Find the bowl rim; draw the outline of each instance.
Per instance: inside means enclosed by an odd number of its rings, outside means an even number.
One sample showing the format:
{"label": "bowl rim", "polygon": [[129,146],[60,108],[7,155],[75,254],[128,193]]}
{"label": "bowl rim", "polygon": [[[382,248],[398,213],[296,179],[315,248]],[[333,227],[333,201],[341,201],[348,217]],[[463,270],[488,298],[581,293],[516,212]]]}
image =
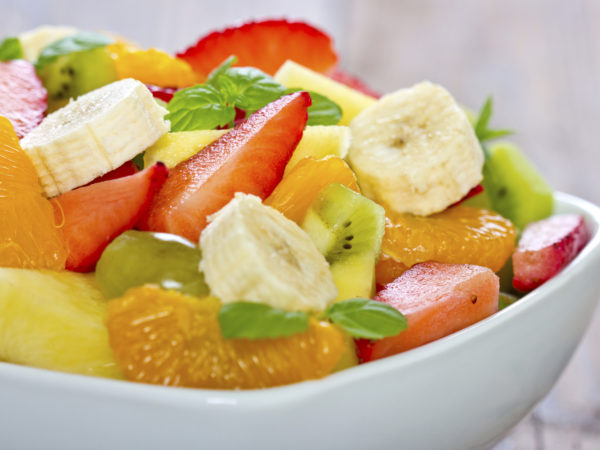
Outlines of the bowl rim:
{"label": "bowl rim", "polygon": [[581,270],[596,254],[600,255],[600,208],[592,203],[577,197],[556,191],[554,197],[557,203],[567,207],[573,207],[586,218],[586,222],[592,231],[592,237],[586,246],[568,266],[557,276],[523,297],[517,302],[489,317],[453,334],[409,351],[347,369],[319,379],[264,389],[244,390],[215,390],[195,388],[177,388],[59,372],[50,370],[19,365],[0,361],[0,386],[8,383],[26,385],[32,383],[40,388],[48,388],[70,391],[77,394],[90,394],[147,404],[159,404],[165,406],[183,406],[189,408],[200,408],[209,405],[253,409],[310,398],[333,388],[339,389],[389,371],[397,371],[420,361],[432,358],[481,335],[503,326],[524,311],[534,308],[552,291],[569,282],[571,275]]}

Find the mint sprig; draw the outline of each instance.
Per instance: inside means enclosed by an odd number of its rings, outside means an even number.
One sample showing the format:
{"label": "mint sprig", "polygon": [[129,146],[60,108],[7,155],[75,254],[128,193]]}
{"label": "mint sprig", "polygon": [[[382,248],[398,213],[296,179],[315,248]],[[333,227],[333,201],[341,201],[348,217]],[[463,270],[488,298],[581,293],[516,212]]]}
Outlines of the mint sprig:
{"label": "mint sprig", "polygon": [[17,37],[6,37],[0,44],[0,61],[5,61],[17,59],[22,59],[24,55],[20,41]]}
{"label": "mint sprig", "polygon": [[35,65],[38,70],[51,63],[61,56],[77,52],[80,52],[96,48],[105,46],[112,43],[114,40],[102,34],[93,32],[84,31],[65,37],[50,44],[42,50]]}
{"label": "mint sprig", "polygon": [[487,160],[488,154],[487,149],[484,144],[488,141],[513,134],[514,131],[507,129],[493,129],[489,128],[489,124],[493,111],[493,99],[491,95],[487,97],[487,98],[484,104],[480,110],[474,126],[475,133],[483,148]]}
{"label": "mint sprig", "polygon": [[306,313],[285,311],[265,304],[248,302],[236,302],[223,305],[219,311],[218,318],[222,335],[226,338],[241,338],[256,339],[285,337],[308,330],[309,318]]}
{"label": "mint sprig", "polygon": [[[165,118],[171,121],[171,131],[189,131],[203,129],[211,129],[227,125],[232,126],[235,116],[236,108],[243,111],[249,115],[282,96],[301,89],[287,89],[268,75],[258,69],[251,67],[231,67],[237,60],[235,56],[230,56],[219,66],[211,72],[205,84],[198,85],[178,91],[167,106],[169,113]],[[309,92],[313,101],[312,106],[308,108],[308,125],[329,125],[338,123],[341,117],[341,110],[339,106],[324,96]]]}
{"label": "mint sprig", "polygon": [[[309,315],[304,312],[295,312],[285,311],[265,304],[239,301],[222,306],[218,316],[222,334],[226,338],[238,338],[257,339],[285,337],[306,331],[309,325]],[[328,320],[346,331],[352,336],[357,338],[380,339],[398,334],[407,327],[406,319],[402,313],[387,304],[363,298],[355,298],[335,303],[318,317],[322,320]]]}
{"label": "mint sprig", "polygon": [[391,306],[381,302],[363,298],[355,298],[335,303],[324,312],[321,317],[329,319],[333,323],[342,328],[351,335],[356,338],[379,339],[396,335],[407,328],[407,322],[405,317],[402,313]]}

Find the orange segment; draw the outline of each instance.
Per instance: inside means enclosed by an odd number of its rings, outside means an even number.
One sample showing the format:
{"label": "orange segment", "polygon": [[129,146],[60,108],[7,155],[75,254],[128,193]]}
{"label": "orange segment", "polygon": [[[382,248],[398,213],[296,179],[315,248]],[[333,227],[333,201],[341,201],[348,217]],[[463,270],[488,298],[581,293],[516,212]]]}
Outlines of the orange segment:
{"label": "orange segment", "polygon": [[133,78],[147,84],[151,84],[163,87],[184,87],[192,85],[200,81],[198,74],[195,73],[187,62],[179,58],[174,57],[160,50],[154,49],[143,50],[126,44],[122,42],[119,42],[106,47],[111,54],[115,63],[115,68],[120,79],[127,78]]}
{"label": "orange segment", "polygon": [[375,270],[376,284],[379,286],[383,286],[395,280],[409,268],[402,263],[395,260],[384,253],[380,253],[379,258],[376,264]]}
{"label": "orange segment", "polygon": [[311,318],[309,330],[291,337],[259,340],[235,339],[223,339],[217,317],[221,301],[210,297],[199,299],[185,296],[173,291],[164,291],[156,287],[146,286],[129,290],[124,296],[109,303],[106,321],[109,333],[110,343],[119,366],[130,380],[149,383],[179,386],[224,389],[244,389],[270,387],[323,377],[333,371],[346,348],[342,333],[327,322],[321,322]]}
{"label": "orange segment", "polygon": [[357,192],[359,189],[354,172],[350,168],[341,158],[332,156],[321,159],[315,159],[308,157],[300,160],[287,174],[263,203],[280,211],[288,218],[300,224],[309,208],[323,188],[333,183],[340,183]]}
{"label": "orange segment", "polygon": [[500,270],[513,251],[515,238],[515,228],[511,222],[496,213],[481,209],[459,205],[434,215],[424,217],[407,214],[395,214],[388,211],[386,222],[386,228],[382,244],[382,251],[396,261],[410,268],[415,264],[427,261],[462,264],[472,264],[487,267],[496,272]]}
{"label": "orange segment", "polygon": [[36,171],[31,161],[21,148],[12,124],[4,117],[0,117],[0,267],[64,269],[66,259],[66,250],[60,230],[55,226],[53,209],[51,203],[43,195]]}

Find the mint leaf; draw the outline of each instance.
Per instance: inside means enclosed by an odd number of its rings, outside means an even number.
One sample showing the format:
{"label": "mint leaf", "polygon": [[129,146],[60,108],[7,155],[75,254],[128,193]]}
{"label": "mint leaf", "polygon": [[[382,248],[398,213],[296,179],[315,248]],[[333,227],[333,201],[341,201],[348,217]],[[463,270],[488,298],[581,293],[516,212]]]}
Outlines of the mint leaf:
{"label": "mint leaf", "polygon": [[36,67],[38,70],[57,59],[59,56],[89,50],[96,48],[105,46],[112,43],[113,39],[99,33],[83,31],[66,37],[52,43],[45,47],[40,54],[36,63]]}
{"label": "mint leaf", "polygon": [[227,98],[228,102],[245,111],[248,115],[263,107],[269,103],[281,97],[285,91],[285,87],[276,81],[271,77],[258,69],[251,67],[230,67],[216,75],[210,83],[221,91]]}
{"label": "mint leaf", "polygon": [[171,122],[171,131],[186,131],[202,129],[211,129],[224,126],[231,122],[235,119],[235,107],[227,103],[223,94],[216,88],[210,85],[197,85],[177,91],[167,106],[169,113],[164,117]]}
{"label": "mint leaf", "polygon": [[[312,103],[308,110],[308,118],[307,125],[336,125],[341,120],[342,114],[342,110],[339,105],[327,97],[318,93],[311,91],[307,91],[311,97]],[[289,94],[295,92],[301,91],[304,89],[296,88],[290,88],[285,91],[285,94]]]}
{"label": "mint leaf", "polygon": [[405,316],[400,312],[394,308],[384,303],[362,298],[355,298],[335,303],[323,313],[322,318],[327,318],[333,323],[341,327],[351,335],[357,338],[380,339],[385,337],[397,335],[402,331],[407,328],[407,322]]}
{"label": "mint leaf", "polygon": [[215,82],[218,77],[224,74],[227,70],[231,68],[231,66],[237,62],[237,58],[235,55],[231,55],[222,63],[210,73],[205,84],[209,84],[215,86]]}
{"label": "mint leaf", "polygon": [[275,308],[265,304],[248,302],[237,302],[223,305],[219,311],[218,318],[222,334],[226,338],[242,338],[255,339],[287,337],[307,330],[309,325],[308,316],[305,312],[290,312]]}
{"label": "mint leaf", "polygon": [[[475,133],[483,148],[484,142],[508,135],[513,134],[513,130],[503,129],[492,129],[488,128],[493,111],[493,97],[489,95],[480,111],[474,126]],[[488,154],[485,149],[484,150],[487,160]]]}
{"label": "mint leaf", "polygon": [[6,37],[0,44],[0,61],[6,61],[16,59],[23,59],[23,54],[22,47],[18,38],[14,37]]}

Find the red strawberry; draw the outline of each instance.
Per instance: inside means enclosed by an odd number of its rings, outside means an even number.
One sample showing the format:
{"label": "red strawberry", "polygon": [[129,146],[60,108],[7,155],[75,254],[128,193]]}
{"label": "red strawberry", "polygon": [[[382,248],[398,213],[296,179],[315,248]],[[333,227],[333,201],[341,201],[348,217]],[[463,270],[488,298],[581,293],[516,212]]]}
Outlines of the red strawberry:
{"label": "red strawberry", "polygon": [[564,214],[551,217],[528,225],[524,230],[513,256],[513,267],[514,273],[513,286],[520,291],[529,291],[539,286],[562,270],[579,252],[585,245],[589,239],[590,233],[582,217],[578,215],[568,215]]}
{"label": "red strawberry", "polygon": [[0,116],[5,116],[11,121],[19,138],[21,138],[41,122],[47,109],[47,92],[37,75],[34,66],[29,62],[22,60],[13,60],[0,63]]}
{"label": "red strawberry", "polygon": [[346,85],[351,88],[378,99],[382,95],[373,90],[365,84],[362,80],[341,70],[338,69],[329,74],[332,79]]}
{"label": "red strawberry", "polygon": [[178,234],[196,242],[207,223],[207,216],[217,211],[231,200],[236,192],[250,193],[266,199],[281,179],[286,165],[302,135],[307,119],[307,109],[312,102],[307,92],[298,92],[280,98],[251,115],[246,121],[237,126],[194,156],[173,168],[168,180],[153,202],[147,220],[141,223],[142,229]]}
{"label": "red strawberry", "polygon": [[406,316],[408,328],[397,335],[374,341],[362,339],[357,340],[357,352],[361,360],[365,362],[399,353],[425,344],[441,338],[473,324],[498,311],[499,278],[488,268],[473,265],[447,264],[432,262],[427,262],[413,266],[394,281],[388,284],[376,295],[375,299],[394,307]]}
{"label": "red strawberry", "polygon": [[128,161],[124,163],[124,164],[117,168],[96,178],[85,186],[97,183],[120,178],[136,174],[138,171],[136,164],[132,161]]}
{"label": "red strawberry", "polygon": [[84,272],[93,270],[105,247],[118,235],[134,226],[147,211],[154,196],[167,179],[168,169],[160,162],[141,172],[127,177],[97,183],[76,189],[56,197],[57,205],[55,209],[60,223],[64,219],[63,231],[69,252],[66,268],[73,271]]}
{"label": "red strawberry", "polygon": [[179,90],[179,88],[169,87],[161,87],[149,84],[146,84],[146,86],[150,91],[154,97],[168,103],[172,98],[175,92]]}
{"label": "red strawberry", "polygon": [[257,22],[250,22],[240,26],[213,32],[202,38],[194,45],[176,56],[187,61],[195,71],[206,76],[216,67],[231,55],[236,55],[238,59],[237,65],[257,67],[267,73],[273,75],[286,60],[291,59],[318,72],[326,73],[333,69],[337,63],[338,57],[333,47],[331,38],[321,31],[303,22],[290,22],[286,20],[266,20]]}

